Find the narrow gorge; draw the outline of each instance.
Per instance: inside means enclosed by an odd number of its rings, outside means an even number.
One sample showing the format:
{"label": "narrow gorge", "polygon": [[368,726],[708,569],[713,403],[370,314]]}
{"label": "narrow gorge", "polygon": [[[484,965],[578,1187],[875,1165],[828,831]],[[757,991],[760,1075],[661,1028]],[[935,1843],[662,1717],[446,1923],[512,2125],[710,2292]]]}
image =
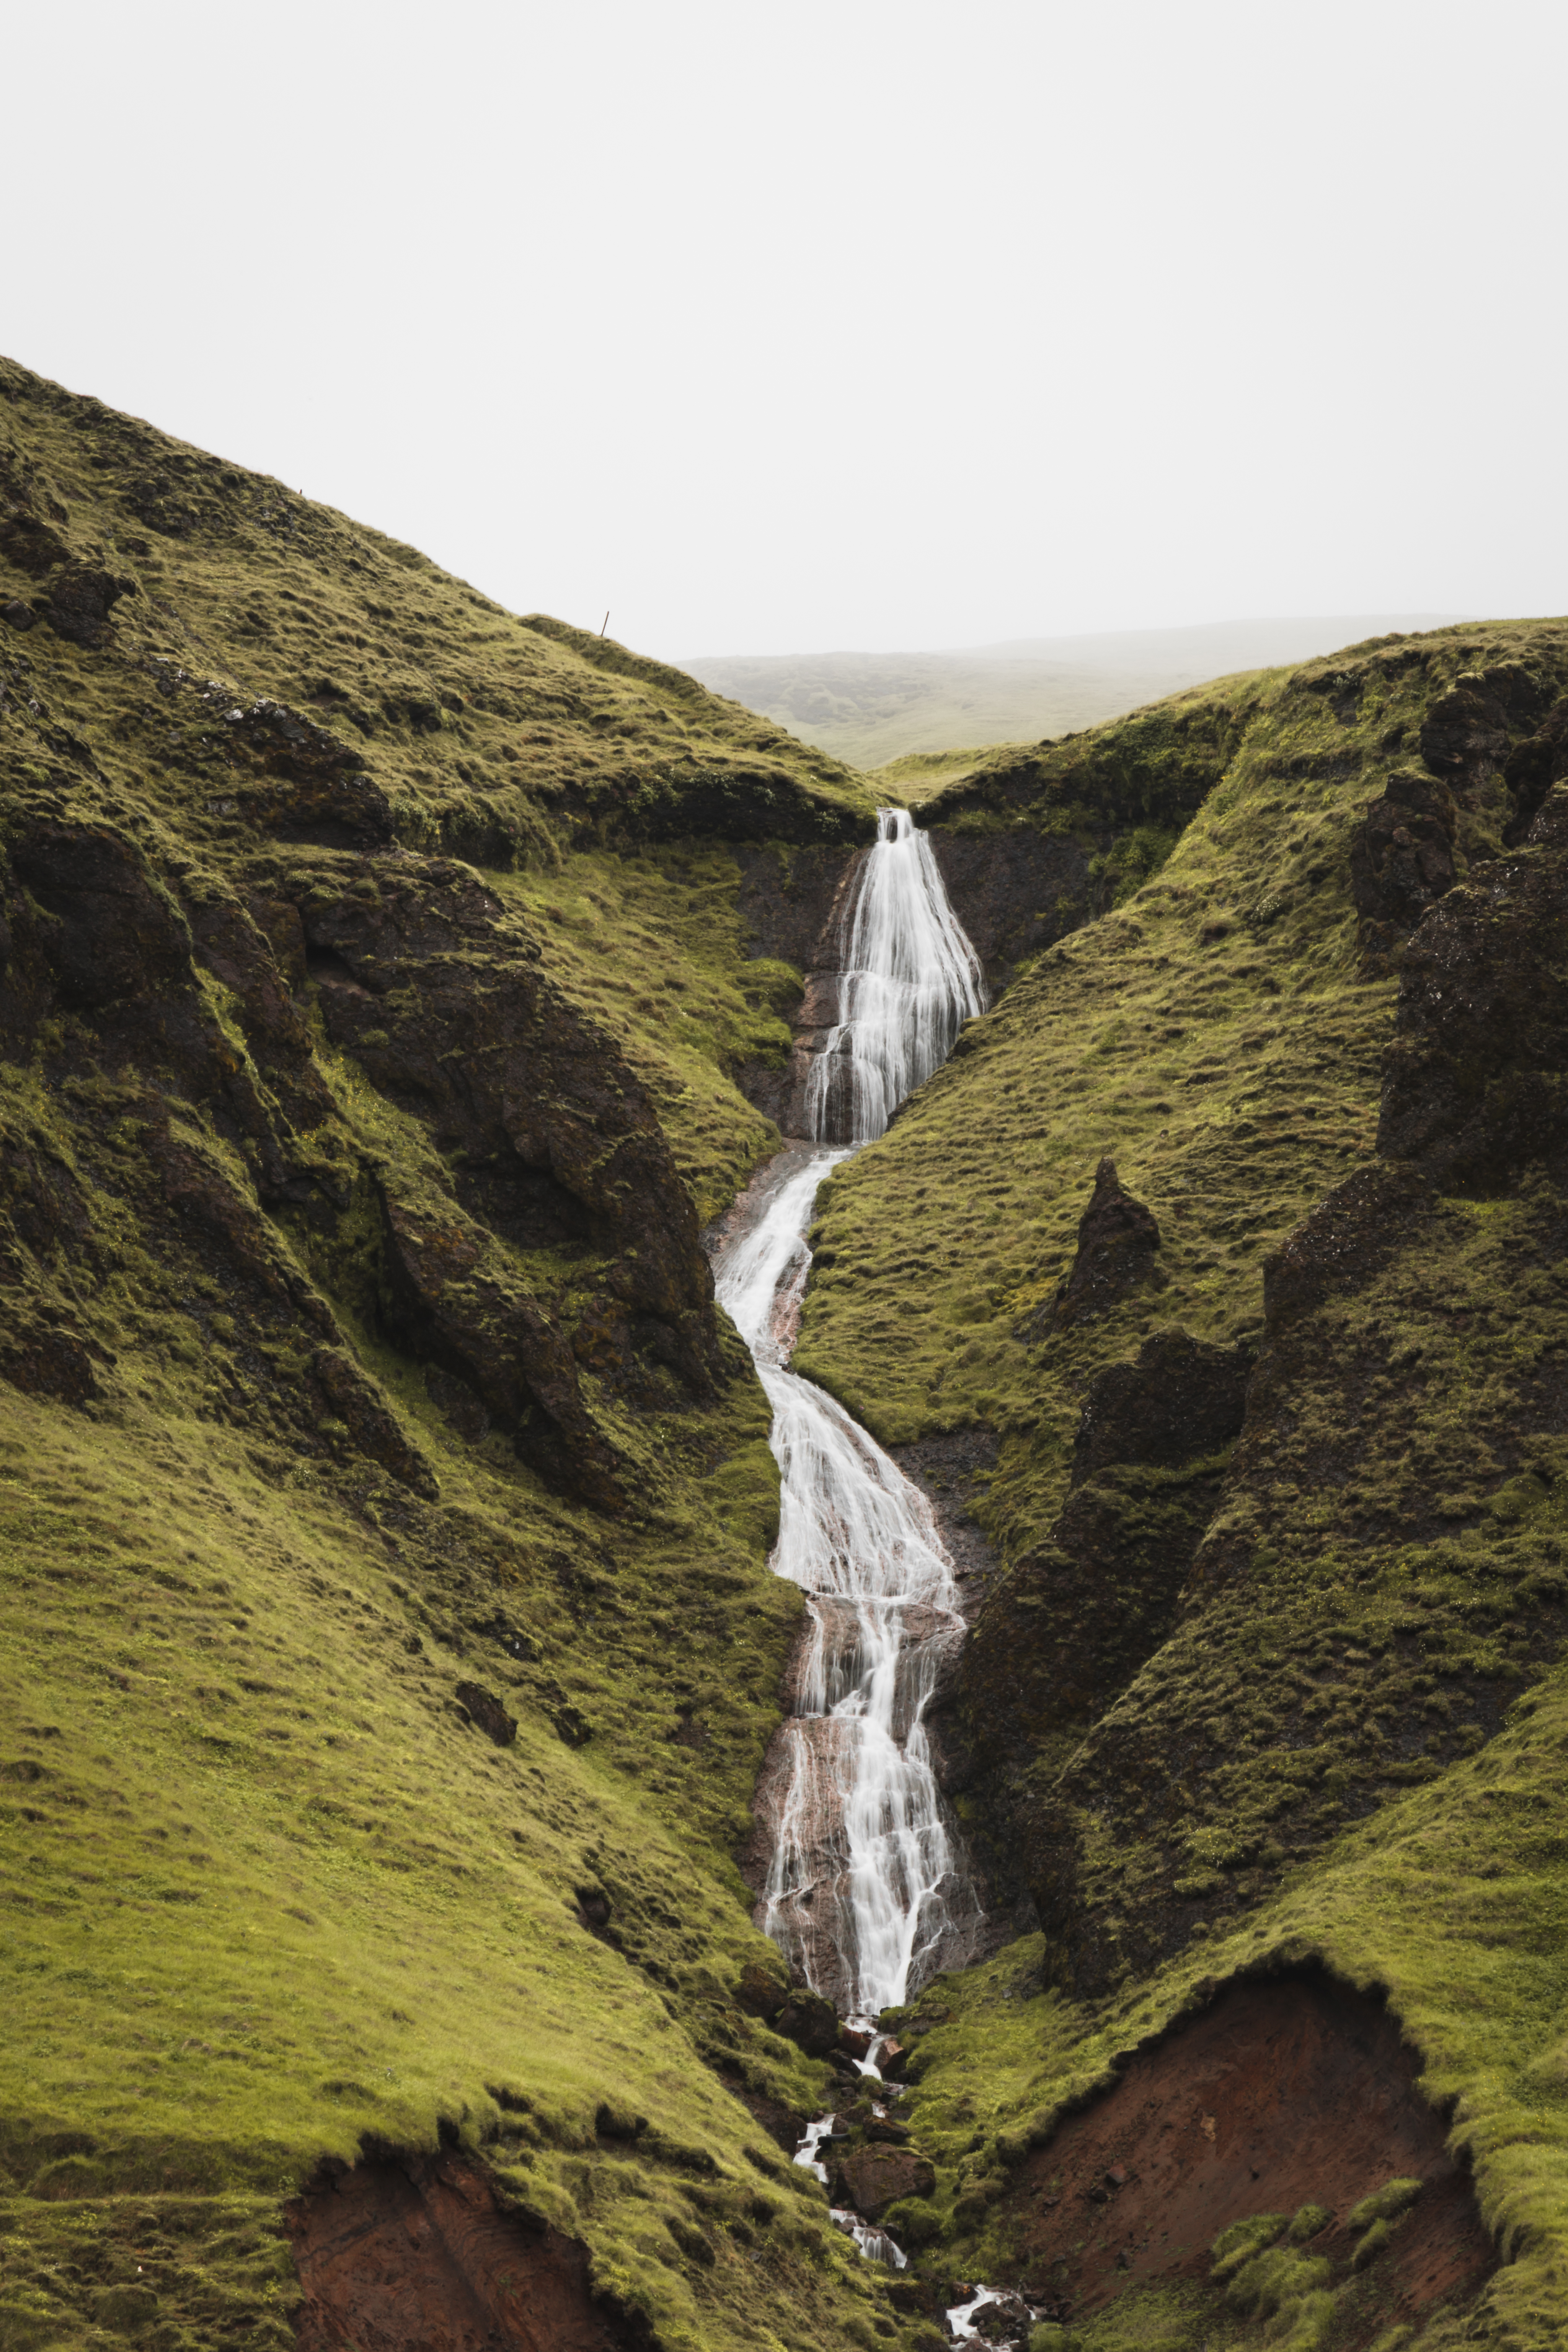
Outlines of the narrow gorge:
{"label": "narrow gorge", "polygon": [[1568,1981],[1563,1957],[1568,1723],[1568,625],[1549,619],[1400,633],[1190,689],[1077,734],[859,774],[669,667],[545,614],[516,615],[396,540],[0,361],[0,2352],[927,2352],[973,2337],[1019,2352],[1549,2352],[1568,2326]]}

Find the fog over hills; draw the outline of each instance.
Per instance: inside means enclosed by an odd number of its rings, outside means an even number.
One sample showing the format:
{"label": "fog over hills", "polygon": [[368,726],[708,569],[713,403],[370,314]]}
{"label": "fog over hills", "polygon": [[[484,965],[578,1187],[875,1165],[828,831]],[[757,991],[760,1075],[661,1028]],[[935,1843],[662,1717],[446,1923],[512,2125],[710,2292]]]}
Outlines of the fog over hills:
{"label": "fog over hills", "polygon": [[905,755],[1058,736],[1124,713],[1177,689],[1236,671],[1302,661],[1384,633],[1427,630],[1466,616],[1450,614],[1406,614],[1220,622],[1187,627],[1025,639],[956,651],[697,657],[680,665],[710,689],[739,701],[856,766],[870,770]]}

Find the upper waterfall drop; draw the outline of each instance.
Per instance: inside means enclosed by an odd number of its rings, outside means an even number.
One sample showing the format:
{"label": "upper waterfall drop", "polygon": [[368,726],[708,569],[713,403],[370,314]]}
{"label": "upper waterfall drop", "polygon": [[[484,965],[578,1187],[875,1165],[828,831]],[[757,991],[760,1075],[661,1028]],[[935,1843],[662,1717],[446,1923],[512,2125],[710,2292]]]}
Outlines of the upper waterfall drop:
{"label": "upper waterfall drop", "polygon": [[864,859],[846,930],[844,968],[837,982],[837,1016],[807,1075],[805,1101],[807,1131],[815,1141],[861,1144],[881,1136],[897,1107],[946,1060],[963,1024],[985,1009],[985,988],[978,959],[950,905],[931,845],[905,809],[879,810],[878,839]]}

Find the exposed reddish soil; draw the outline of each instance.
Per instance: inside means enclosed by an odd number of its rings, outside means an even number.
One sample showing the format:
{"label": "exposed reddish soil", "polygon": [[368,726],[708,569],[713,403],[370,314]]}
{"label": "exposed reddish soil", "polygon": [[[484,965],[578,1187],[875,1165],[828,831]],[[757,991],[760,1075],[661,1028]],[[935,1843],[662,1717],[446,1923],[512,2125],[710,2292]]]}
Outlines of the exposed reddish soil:
{"label": "exposed reddish soil", "polygon": [[297,2326],[300,2352],[631,2352],[640,2339],[591,2298],[585,2249],[554,2230],[499,2210],[484,2168],[468,2159],[444,2157],[364,2164],[313,2188],[291,2203],[285,2217],[306,2298]]}
{"label": "exposed reddish soil", "polygon": [[1019,2176],[1027,2288],[1034,2300],[1090,2313],[1128,2287],[1208,2277],[1212,2240],[1234,2221],[1318,2204],[1335,2217],[1309,2250],[1331,2258],[1339,2284],[1358,2236],[1344,2226],[1352,2206],[1394,2178],[1419,2177],[1426,2187],[1346,2301],[1347,2348],[1397,2319],[1413,2320],[1437,2302],[1468,2296],[1494,2266],[1495,2254],[1466,2176],[1447,2152],[1443,2122],[1415,2086],[1418,2065],[1382,2004],[1320,1978],[1242,1984],[1226,1990],[1202,2017],[1135,2059],[1112,2091],[1066,2122]]}

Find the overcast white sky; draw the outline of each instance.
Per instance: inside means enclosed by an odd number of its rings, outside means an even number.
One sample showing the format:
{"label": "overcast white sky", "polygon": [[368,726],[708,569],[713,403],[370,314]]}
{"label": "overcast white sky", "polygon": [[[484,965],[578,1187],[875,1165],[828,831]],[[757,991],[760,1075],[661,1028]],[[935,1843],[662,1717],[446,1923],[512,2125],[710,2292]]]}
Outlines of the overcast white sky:
{"label": "overcast white sky", "polygon": [[79,0],[6,12],[5,252],[0,266],[0,345],[15,359],[401,535],[516,609],[547,609],[661,656],[952,646],[1033,635],[1276,614],[1440,610],[1520,615],[1568,609],[1564,93],[1568,15],[1561,0],[668,0],[273,2],[265,10],[205,0]]}

